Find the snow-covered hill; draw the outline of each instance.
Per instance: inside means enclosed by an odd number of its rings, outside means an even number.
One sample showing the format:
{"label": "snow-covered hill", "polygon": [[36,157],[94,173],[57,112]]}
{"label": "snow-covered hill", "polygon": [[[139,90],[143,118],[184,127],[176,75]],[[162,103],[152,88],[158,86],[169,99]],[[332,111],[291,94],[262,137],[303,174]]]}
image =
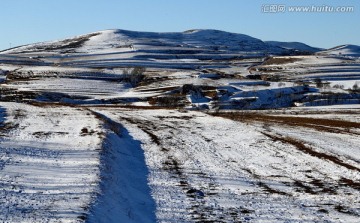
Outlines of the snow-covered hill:
{"label": "snow-covered hill", "polygon": [[360,57],[360,46],[354,45],[341,45],[330,49],[318,52],[318,54],[327,55],[348,56],[346,57]]}
{"label": "snow-covered hill", "polygon": [[199,51],[232,51],[245,52],[262,51],[266,49],[266,44],[260,40],[246,35],[232,33],[216,30],[191,30],[180,33],[167,33],[141,32],[122,30],[107,30],[58,41],[47,42],[28,45],[2,52],[5,53],[19,53],[40,52],[44,51],[49,52],[61,52],[67,49],[74,49],[74,52],[83,53],[93,53],[111,49],[114,51],[123,51],[124,49],[141,50],[153,49],[157,48],[162,49],[165,47],[185,50],[189,49],[199,49]]}
{"label": "snow-covered hill", "polygon": [[136,56],[146,58],[172,58],[176,55],[181,58],[211,58],[222,57],[241,56],[259,56],[269,54],[283,54],[292,53],[295,49],[298,53],[305,52],[317,52],[317,48],[310,47],[305,44],[299,43],[264,42],[256,38],[247,35],[227,32],[216,30],[189,30],[184,32],[170,33],[141,32],[122,30],[109,30],[92,33],[58,41],[46,42],[27,45],[3,51],[3,54],[10,54],[29,53],[27,54],[42,53],[68,54],[77,53],[91,54],[110,53],[124,53],[124,57],[129,58]]}
{"label": "snow-covered hill", "polygon": [[201,66],[208,66],[210,60],[229,60],[239,58],[247,58],[262,57],[267,54],[269,50],[267,45],[260,40],[246,35],[230,33],[216,30],[193,30],[180,33],[164,33],[140,32],[121,30],[106,30],[63,40],[33,44],[12,49],[2,52],[2,55],[9,54],[19,57],[23,60],[33,59],[37,63],[56,63],[65,66],[106,67],[143,66],[150,67],[183,68],[192,69]]}
{"label": "snow-covered hill", "polygon": [[271,41],[267,41],[265,43],[270,44],[268,45],[275,47],[279,47],[288,50],[292,50],[299,53],[299,54],[304,53],[313,53],[318,52],[322,50],[321,48],[312,47],[303,43],[297,42],[287,42]]}

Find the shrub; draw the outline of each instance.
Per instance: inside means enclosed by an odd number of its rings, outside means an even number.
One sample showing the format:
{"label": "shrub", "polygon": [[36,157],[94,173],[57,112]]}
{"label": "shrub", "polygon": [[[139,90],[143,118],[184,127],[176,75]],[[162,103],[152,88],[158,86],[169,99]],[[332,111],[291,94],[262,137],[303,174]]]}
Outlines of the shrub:
{"label": "shrub", "polygon": [[333,88],[342,89],[344,89],[344,85],[337,84],[333,86]]}
{"label": "shrub", "polygon": [[201,92],[201,88],[200,86],[196,86],[192,84],[187,84],[183,85],[183,86],[181,90],[181,94],[186,95],[186,94],[195,93]]}
{"label": "shrub", "polygon": [[359,88],[357,83],[356,82],[353,86],[352,90],[355,91],[359,91],[360,89],[360,88]]}
{"label": "shrub", "polygon": [[123,80],[128,82],[134,87],[138,86],[140,82],[144,79],[145,75],[144,74],[146,70],[146,68],[142,67],[136,67],[131,70],[130,74],[128,69],[127,69],[123,71]]}
{"label": "shrub", "polygon": [[154,97],[149,100],[149,103],[153,105],[159,105],[157,106],[172,108],[177,107],[181,107],[185,106],[185,97],[183,96],[165,96],[163,97]]}
{"label": "shrub", "polygon": [[320,88],[323,87],[323,83],[321,79],[319,78],[317,78],[313,81],[315,81],[316,87]]}

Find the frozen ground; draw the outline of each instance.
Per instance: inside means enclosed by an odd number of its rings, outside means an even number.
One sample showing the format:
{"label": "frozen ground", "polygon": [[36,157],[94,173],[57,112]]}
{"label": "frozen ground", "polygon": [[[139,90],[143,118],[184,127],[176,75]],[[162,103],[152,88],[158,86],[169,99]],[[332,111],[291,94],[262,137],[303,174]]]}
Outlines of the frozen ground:
{"label": "frozen ground", "polygon": [[359,103],[360,65],[357,46],[348,45],[322,50],[299,43],[264,42],[249,36],[213,30],[191,30],[181,33],[155,33],[118,30],[107,30],[64,40],[28,45],[0,52],[0,222],[345,222],[360,222],[360,139]]}
{"label": "frozen ground", "polygon": [[[92,114],[80,109],[65,107],[40,107],[15,103],[0,103],[1,109],[6,116],[2,123],[0,149],[0,175],[1,189],[0,218],[2,222],[76,222],[86,218],[88,207],[93,200],[98,190],[99,174],[99,151],[101,147],[101,140],[100,136],[101,130],[99,122]],[[83,131],[88,128],[88,132]]]}
{"label": "frozen ground", "polygon": [[[112,119],[123,123],[133,137],[143,142],[142,147],[145,153],[145,159],[150,171],[149,182],[157,206],[156,215],[159,222],[209,222],[238,222],[242,221],[257,222],[357,222],[359,218],[359,183],[359,168],[360,154],[358,150],[359,141],[358,137],[359,131],[355,128],[353,133],[343,133],[323,132],[310,128],[302,128],[274,123],[243,119],[239,122],[218,117],[214,117],[198,112],[183,112],[168,110],[133,110],[110,108],[95,108],[96,111]],[[291,140],[302,143],[308,147],[308,151],[295,144]],[[332,160],[332,156],[339,158],[339,162]]]}

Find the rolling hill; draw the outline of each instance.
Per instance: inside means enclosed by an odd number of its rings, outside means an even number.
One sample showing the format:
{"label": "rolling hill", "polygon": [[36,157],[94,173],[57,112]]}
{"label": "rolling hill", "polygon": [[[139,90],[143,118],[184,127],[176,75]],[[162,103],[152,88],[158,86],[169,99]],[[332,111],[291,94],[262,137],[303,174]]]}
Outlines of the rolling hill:
{"label": "rolling hill", "polygon": [[349,45],[343,45],[328,49],[329,50],[326,50],[318,52],[318,54],[327,55],[336,55],[341,56],[356,57],[360,57],[360,46],[355,45],[351,45],[347,44]]}

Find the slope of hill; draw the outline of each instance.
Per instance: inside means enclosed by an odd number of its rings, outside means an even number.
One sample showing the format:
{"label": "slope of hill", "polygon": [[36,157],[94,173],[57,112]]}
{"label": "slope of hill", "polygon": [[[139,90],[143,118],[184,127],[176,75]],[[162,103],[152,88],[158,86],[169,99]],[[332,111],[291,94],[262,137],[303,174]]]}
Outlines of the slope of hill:
{"label": "slope of hill", "polygon": [[191,30],[180,33],[167,33],[141,32],[122,30],[106,30],[63,40],[33,44],[19,47],[1,53],[15,53],[48,52],[62,52],[67,49],[74,49],[74,53],[89,53],[100,52],[104,50],[112,49],[112,51],[120,51],[123,49],[133,49],[142,50],[168,47],[172,47],[178,49],[197,49],[205,51],[232,51],[245,52],[262,51],[266,48],[266,44],[260,40],[246,35],[232,33],[216,30]]}
{"label": "slope of hill", "polygon": [[356,57],[360,57],[360,46],[354,45],[341,45],[330,49],[318,52],[318,54],[325,55],[334,55],[341,56]]}
{"label": "slope of hill", "polygon": [[266,41],[264,42],[270,45],[270,46],[284,48],[282,49],[292,50],[299,53],[313,53],[318,52],[322,50],[321,48],[312,47],[303,43],[297,42],[286,42],[270,41]]}
{"label": "slope of hill", "polygon": [[192,69],[201,66],[205,66],[209,65],[209,60],[217,60],[219,61],[240,58],[247,58],[262,57],[268,52],[267,45],[260,40],[245,35],[230,33],[214,30],[194,30],[181,33],[162,33],[140,32],[121,30],[107,30],[58,41],[48,42],[24,46],[2,52],[2,54],[10,54],[22,57],[32,58],[42,62],[56,63],[67,66],[105,67],[128,66],[136,66],[178,68],[183,68]]}

